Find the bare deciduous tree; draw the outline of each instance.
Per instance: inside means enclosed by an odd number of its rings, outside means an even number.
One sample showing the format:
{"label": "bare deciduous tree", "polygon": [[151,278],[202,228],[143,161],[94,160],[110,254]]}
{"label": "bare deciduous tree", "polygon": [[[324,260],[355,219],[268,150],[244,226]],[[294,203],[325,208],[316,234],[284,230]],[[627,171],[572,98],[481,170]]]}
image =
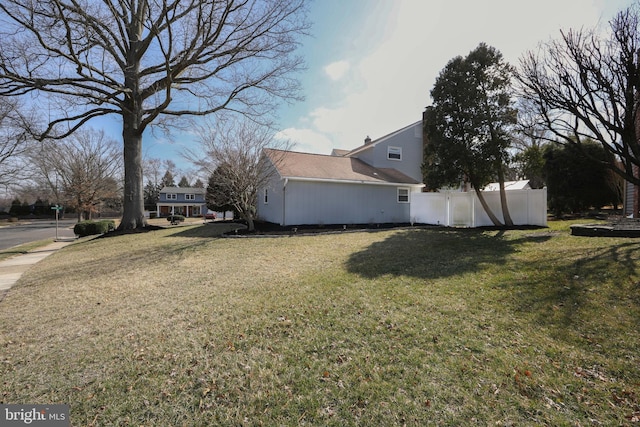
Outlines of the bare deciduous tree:
{"label": "bare deciduous tree", "polygon": [[532,102],[524,98],[519,98],[516,106],[517,112],[517,122],[515,126],[515,132],[513,132],[513,147],[516,151],[520,152],[530,148],[541,149],[544,144],[546,144],[551,136],[549,131],[540,117],[536,107]]}
{"label": "bare deciduous tree", "polygon": [[39,137],[65,138],[93,118],[114,114],[121,117],[125,165],[124,190],[124,212],[120,228],[128,229],[146,226],[143,203],[142,139],[146,129],[153,124],[166,124],[165,120],[185,116],[203,116],[223,110],[236,111],[256,118],[274,109],[277,99],[299,99],[299,83],[291,73],[301,69],[302,59],[294,54],[299,42],[296,37],[308,30],[305,0],[105,0],[101,1],[79,0],[3,0],[0,4],[0,96],[31,96],[47,119],[42,127],[30,130]]}
{"label": "bare deciduous tree", "polygon": [[160,190],[162,189],[161,180],[161,174],[160,170],[162,165],[162,160],[158,158],[146,158],[143,162],[143,169],[144,177],[146,182],[144,188],[145,202],[145,209],[152,210],[156,205],[159,199]]}
{"label": "bare deciduous tree", "polygon": [[[188,150],[185,156],[210,175],[218,177],[215,182],[217,198],[214,203],[219,206],[231,206],[247,223],[249,230],[254,230],[254,224],[258,191],[268,183],[275,172],[271,163],[263,157],[264,150],[268,148],[286,150],[292,146],[288,141],[274,139],[274,132],[272,128],[247,120],[239,122],[231,120],[227,121],[219,121],[213,126],[201,129],[200,134],[200,139],[204,156],[192,150]],[[274,154],[270,162],[277,161],[278,155]]]}
{"label": "bare deciduous tree", "polygon": [[152,186],[157,187],[160,185],[161,174],[160,170],[162,165],[162,160],[158,158],[148,158],[144,160],[143,165],[144,176],[148,184],[150,182]]}
{"label": "bare deciduous tree", "polygon": [[7,187],[16,184],[18,180],[24,178],[24,168],[22,163],[20,157],[27,149],[29,140],[27,133],[23,130],[22,125],[24,118],[21,116],[17,100],[3,97],[0,97],[0,185]]}
{"label": "bare deciduous tree", "polygon": [[55,195],[57,203],[62,203],[78,211],[78,220],[89,219],[103,201],[120,197],[119,184],[122,171],[122,154],[119,143],[106,137],[103,131],[95,131],[88,128],[76,132],[66,139],[57,141],[45,140],[37,149],[33,149],[29,156],[34,169],[38,171],[39,180],[47,182]]}
{"label": "bare deciduous tree", "polygon": [[572,30],[561,33],[561,38],[542,45],[538,52],[530,52],[522,58],[517,77],[521,87],[523,96],[534,108],[549,133],[538,135],[549,141],[578,145],[583,141],[591,139],[599,142],[608,154],[606,166],[630,182],[640,185],[640,178],[634,172],[634,166],[640,166],[639,116],[640,90],[640,12],[637,4],[618,13],[609,24],[609,33],[605,36],[595,30]]}

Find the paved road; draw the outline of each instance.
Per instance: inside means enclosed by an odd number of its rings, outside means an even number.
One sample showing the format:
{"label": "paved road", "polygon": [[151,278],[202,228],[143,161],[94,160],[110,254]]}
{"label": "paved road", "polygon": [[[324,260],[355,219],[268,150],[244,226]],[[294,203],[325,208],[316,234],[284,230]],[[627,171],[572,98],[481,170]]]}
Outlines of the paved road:
{"label": "paved road", "polygon": [[[34,241],[47,239],[56,237],[56,225],[55,220],[35,220],[15,225],[11,225],[0,227],[0,250],[9,248],[18,245]],[[58,222],[58,238],[71,238],[75,237],[73,230],[76,220],[65,219]]]}

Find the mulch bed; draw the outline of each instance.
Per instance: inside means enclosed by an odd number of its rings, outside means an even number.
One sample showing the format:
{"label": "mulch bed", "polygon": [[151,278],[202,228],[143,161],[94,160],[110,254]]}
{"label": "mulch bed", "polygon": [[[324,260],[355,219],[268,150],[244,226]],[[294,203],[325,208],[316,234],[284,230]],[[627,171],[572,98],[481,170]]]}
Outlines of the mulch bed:
{"label": "mulch bed", "polygon": [[342,225],[338,224],[324,225],[309,225],[281,226],[277,224],[257,221],[255,221],[255,231],[249,231],[245,228],[236,230],[226,234],[227,237],[234,236],[261,237],[259,236],[286,236],[315,234],[332,233],[367,230],[371,231],[405,227],[411,227],[410,223],[394,223],[372,224],[356,224]]}
{"label": "mulch bed", "polygon": [[614,218],[609,221],[608,224],[582,224],[571,226],[571,234],[576,236],[599,237],[624,237],[635,238],[640,237],[640,218]]}

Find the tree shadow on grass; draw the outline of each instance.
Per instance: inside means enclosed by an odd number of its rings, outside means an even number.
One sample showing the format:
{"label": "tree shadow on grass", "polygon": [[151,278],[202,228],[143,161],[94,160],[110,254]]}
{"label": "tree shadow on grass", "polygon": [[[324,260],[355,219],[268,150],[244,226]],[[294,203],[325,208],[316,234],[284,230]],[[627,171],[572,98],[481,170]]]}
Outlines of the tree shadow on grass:
{"label": "tree shadow on grass", "polygon": [[551,254],[548,258],[523,266],[523,275],[521,280],[500,285],[512,296],[512,304],[517,311],[532,313],[540,324],[566,327],[580,327],[580,323],[585,321],[585,310],[598,310],[604,313],[608,307],[622,305],[633,308],[627,313],[636,313],[636,321],[640,321],[636,308],[640,305],[640,282],[638,282],[638,255],[640,248],[640,242],[625,242],[625,243],[593,249],[577,248],[567,248],[560,254]]}
{"label": "tree shadow on grass", "polygon": [[92,239],[102,239],[118,237],[123,235],[138,234],[147,233],[164,229],[163,227],[151,225],[146,226],[133,229],[127,229],[121,230],[117,229],[97,235],[93,236]]}
{"label": "tree shadow on grass", "polygon": [[395,233],[383,241],[374,243],[362,251],[352,254],[347,262],[347,270],[368,278],[373,278],[385,275],[402,275],[425,279],[434,279],[478,271],[488,264],[500,265],[505,263],[505,258],[516,250],[518,246],[527,241],[544,241],[550,238],[550,235],[524,237],[520,239],[506,239],[503,231],[493,234],[477,229],[418,229]]}
{"label": "tree shadow on grass", "polygon": [[[555,238],[553,233],[534,233],[514,238],[501,232],[493,233],[480,230],[458,229],[421,229],[395,233],[384,240],[374,243],[363,250],[351,255],[346,266],[350,272],[372,279],[388,276],[407,276],[426,281],[489,271],[484,283],[480,275],[469,287],[470,293],[479,287],[502,308],[535,327],[548,327],[555,337],[572,342],[594,334],[594,327],[598,332],[596,338],[605,341],[618,342],[626,329],[617,327],[621,315],[633,324],[640,324],[640,241],[612,242],[608,239],[600,242],[574,241],[570,238],[565,242],[550,242]],[[532,244],[541,244],[538,248],[525,249]],[[499,273],[501,268],[508,269],[504,275]],[[523,256],[516,255],[522,250]]]}
{"label": "tree shadow on grass", "polygon": [[194,237],[205,238],[219,237],[223,234],[231,232],[236,229],[241,229],[247,227],[241,224],[232,222],[225,221],[223,222],[189,223],[171,227],[166,227],[154,225],[148,225],[144,227],[128,230],[115,230],[110,232],[95,236],[96,239],[111,238],[125,235],[146,233],[164,230],[179,230],[167,237],[185,237],[190,238]]}

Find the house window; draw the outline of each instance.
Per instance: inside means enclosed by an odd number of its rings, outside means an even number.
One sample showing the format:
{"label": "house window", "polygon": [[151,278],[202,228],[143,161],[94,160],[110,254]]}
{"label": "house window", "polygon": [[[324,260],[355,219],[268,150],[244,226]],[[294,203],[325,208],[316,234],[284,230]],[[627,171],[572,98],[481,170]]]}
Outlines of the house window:
{"label": "house window", "polygon": [[185,194],[185,200],[195,200],[195,194]]}
{"label": "house window", "polygon": [[397,193],[397,202],[400,203],[409,203],[409,189],[407,188],[398,188]]}
{"label": "house window", "polygon": [[400,147],[395,147],[389,146],[387,156],[389,160],[398,160],[398,161],[402,160],[402,148]]}
{"label": "house window", "polygon": [[167,193],[166,196],[167,200],[177,200],[177,194],[171,193]]}
{"label": "house window", "polygon": [[264,190],[264,204],[268,204],[268,190],[266,187]]}

